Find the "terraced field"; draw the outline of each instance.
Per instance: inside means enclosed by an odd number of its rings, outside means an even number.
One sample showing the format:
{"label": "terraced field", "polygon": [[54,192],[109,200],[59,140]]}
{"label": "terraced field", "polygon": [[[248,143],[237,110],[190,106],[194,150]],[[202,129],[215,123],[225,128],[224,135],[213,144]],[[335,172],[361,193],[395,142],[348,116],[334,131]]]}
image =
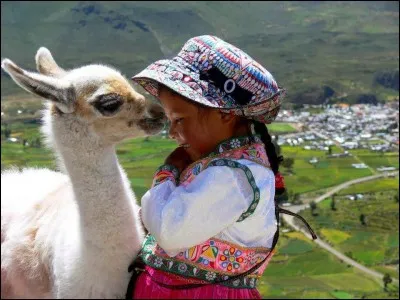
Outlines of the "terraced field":
{"label": "terraced field", "polygon": [[263,297],[267,299],[356,299],[364,298],[369,299],[394,299],[396,296],[395,287],[391,287],[391,292],[385,293],[382,290],[381,283],[376,280],[366,276],[355,269],[340,261],[334,256],[318,247],[300,233],[296,232],[282,233],[277,246],[278,251],[269,264],[260,282],[259,289]]}
{"label": "terraced field", "polygon": [[[399,278],[399,271],[398,267],[399,257],[399,226],[398,177],[381,179],[371,182],[358,184],[343,190],[335,196],[335,211],[331,207],[332,199],[328,198],[317,205],[316,216],[312,216],[310,209],[304,211],[300,214],[308,220],[319,236],[326,241],[336,249],[364,265],[382,273],[387,273],[394,278]],[[363,198],[356,200],[348,200],[347,195],[363,194]],[[364,225],[361,221],[362,213],[365,218]]]}

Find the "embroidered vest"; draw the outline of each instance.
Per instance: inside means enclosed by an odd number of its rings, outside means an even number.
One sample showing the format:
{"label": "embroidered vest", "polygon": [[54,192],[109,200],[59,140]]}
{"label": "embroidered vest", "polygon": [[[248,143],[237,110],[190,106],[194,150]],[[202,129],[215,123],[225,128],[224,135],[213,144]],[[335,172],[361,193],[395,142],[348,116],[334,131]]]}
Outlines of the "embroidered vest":
{"label": "embroidered vest", "polygon": [[[149,234],[145,240],[140,255],[144,263],[155,269],[185,277],[191,283],[210,283],[225,280],[232,276],[246,272],[263,260],[268,256],[267,260],[256,270],[247,276],[221,284],[237,288],[255,288],[257,280],[262,274],[273,254],[269,248],[261,247],[244,247],[215,238],[211,238],[204,242],[179,253],[173,257],[169,257],[166,253],[156,242],[153,236]],[[241,222],[254,212],[260,199],[260,192],[250,169],[236,161],[242,158],[253,161],[270,168],[264,146],[258,136],[231,139],[220,144],[215,152],[202,159],[191,164],[181,175],[179,179],[176,171],[171,166],[165,165],[159,168],[154,177],[153,186],[157,185],[166,180],[175,180],[176,184],[185,186],[192,182],[199,173],[207,168],[215,166],[226,166],[241,169],[244,173],[253,191],[253,199],[247,210],[240,216],[237,222]]]}

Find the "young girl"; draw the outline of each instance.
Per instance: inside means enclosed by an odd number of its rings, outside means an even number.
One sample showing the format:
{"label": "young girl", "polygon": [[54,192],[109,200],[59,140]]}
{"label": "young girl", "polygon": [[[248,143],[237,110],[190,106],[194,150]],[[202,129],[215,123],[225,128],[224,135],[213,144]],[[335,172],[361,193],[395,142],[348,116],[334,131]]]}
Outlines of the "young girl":
{"label": "young girl", "polygon": [[145,240],[140,256],[145,268],[136,280],[134,293],[132,283],[126,297],[183,299],[216,298],[261,299],[256,284],[272,256],[278,237],[278,208],[274,202],[275,193],[284,191],[283,180],[278,171],[280,159],[277,155],[265,125],[273,122],[279,110],[283,93],[269,72],[244,52],[214,36],[198,36],[187,41],[178,55],[171,60],[159,60],[132,78],[159,99],[170,122],[170,136],[180,145],[166,159],[164,164],[155,173],[152,188],[142,197],[142,221],[149,233]]}

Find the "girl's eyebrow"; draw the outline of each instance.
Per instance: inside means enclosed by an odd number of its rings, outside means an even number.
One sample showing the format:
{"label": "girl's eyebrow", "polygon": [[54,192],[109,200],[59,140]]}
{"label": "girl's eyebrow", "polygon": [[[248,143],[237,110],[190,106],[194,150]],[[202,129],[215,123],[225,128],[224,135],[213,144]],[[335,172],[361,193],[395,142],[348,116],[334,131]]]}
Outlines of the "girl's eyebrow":
{"label": "girl's eyebrow", "polygon": [[181,117],[181,116],[183,113],[179,111],[170,111],[169,113],[165,112],[166,115],[168,119],[172,119],[174,118]]}
{"label": "girl's eyebrow", "polygon": [[182,115],[187,114],[187,110],[178,108],[177,110],[171,110],[170,114],[172,115],[176,115],[177,114]]}

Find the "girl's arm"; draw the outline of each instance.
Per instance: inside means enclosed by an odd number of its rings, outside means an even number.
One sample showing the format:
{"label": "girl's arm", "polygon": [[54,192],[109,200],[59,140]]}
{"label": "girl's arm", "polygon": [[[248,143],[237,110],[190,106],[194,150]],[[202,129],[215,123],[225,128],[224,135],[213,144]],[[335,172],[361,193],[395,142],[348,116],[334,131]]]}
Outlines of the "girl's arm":
{"label": "girl's arm", "polygon": [[170,255],[175,255],[179,252],[205,241],[216,235],[224,229],[238,220],[242,213],[246,211],[253,198],[252,190],[242,170],[221,166],[216,167],[210,167],[203,171],[187,186],[176,186],[174,176],[168,176],[168,172],[164,171],[155,184],[142,198],[142,214],[143,222],[148,230],[156,239],[159,245]]}

